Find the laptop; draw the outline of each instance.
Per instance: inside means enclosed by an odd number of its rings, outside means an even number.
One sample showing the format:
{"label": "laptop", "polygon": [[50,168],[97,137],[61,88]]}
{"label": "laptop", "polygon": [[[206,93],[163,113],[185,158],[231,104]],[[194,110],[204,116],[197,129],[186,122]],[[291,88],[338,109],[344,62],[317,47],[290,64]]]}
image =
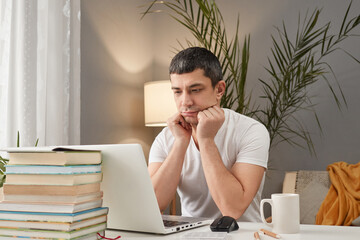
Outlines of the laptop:
{"label": "laptop", "polygon": [[114,230],[122,230],[163,234],[173,233],[204,225],[210,224],[212,219],[164,215],[161,215],[155,194],[147,168],[146,161],[140,144],[114,144],[110,145],[92,145],[70,146],[63,146],[74,149],[102,150],[102,165],[103,179],[101,184],[101,188],[104,193],[103,200],[103,206],[109,208],[107,228]]}

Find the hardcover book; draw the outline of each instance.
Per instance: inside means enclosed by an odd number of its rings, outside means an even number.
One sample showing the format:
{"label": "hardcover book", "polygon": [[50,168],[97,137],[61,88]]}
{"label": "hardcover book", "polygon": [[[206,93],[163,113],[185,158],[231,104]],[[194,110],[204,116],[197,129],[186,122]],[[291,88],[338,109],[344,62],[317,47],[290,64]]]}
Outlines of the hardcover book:
{"label": "hardcover book", "polygon": [[27,195],[9,194],[3,195],[1,200],[0,196],[0,201],[5,202],[37,203],[61,203],[65,204],[72,203],[79,203],[93,200],[101,198],[103,196],[103,192],[99,190],[99,192],[77,195],[72,195],[68,196],[64,195]]}
{"label": "hardcover book", "polygon": [[25,203],[14,203],[0,202],[0,210],[5,211],[13,211],[34,212],[51,212],[56,213],[54,212],[63,213],[73,213],[82,211],[87,210],[93,208],[101,207],[102,205],[102,199],[95,199],[97,200],[80,203],[70,204],[45,204],[39,203],[41,204]]}
{"label": "hardcover book", "polygon": [[56,165],[60,166],[67,165],[77,165],[100,164],[101,162],[101,151],[85,150],[76,150],[65,148],[57,148],[44,150],[31,148],[13,148],[7,150],[9,157],[9,165]]}
{"label": "hardcover book", "polygon": [[0,228],[0,235],[7,236],[36,237],[41,239],[42,238],[50,239],[53,238],[68,239],[72,239],[78,237],[85,236],[83,235],[96,234],[97,232],[104,231],[106,228],[106,223],[102,223],[100,224],[94,225],[87,227],[78,229],[71,231],[64,231],[42,230],[35,229],[13,228]]}
{"label": "hardcover book", "polygon": [[[92,233],[90,234],[84,235],[79,237],[71,238],[65,238],[67,239],[61,238],[46,238],[46,240],[96,240],[100,239],[98,234],[96,233]],[[15,236],[8,236],[0,235],[0,239],[3,240],[10,240],[19,239],[23,240],[28,239],[39,239],[44,240],[44,238],[42,237],[33,237]],[[104,231],[100,231],[99,234],[103,236],[104,235]]]}
{"label": "hardcover book", "polygon": [[12,174],[6,175],[5,183],[9,184],[26,185],[67,185],[71,186],[72,185],[76,185],[94,183],[101,182],[102,178],[102,173],[93,173],[89,174],[70,174],[72,175],[64,174],[55,174],[57,175],[51,174]]}
{"label": "hardcover book", "polygon": [[35,165],[6,165],[6,174],[61,174],[77,174],[96,173],[100,173],[101,171],[101,164],[96,164],[98,165],[79,165],[57,166]]}
{"label": "hardcover book", "polygon": [[52,212],[48,213],[44,212],[33,212],[11,211],[0,211],[0,219],[3,220],[26,221],[30,221],[53,222],[67,222],[71,223],[77,221],[103,215],[108,213],[108,207],[100,207],[98,208],[94,208],[87,210],[74,213],[56,213]]}
{"label": "hardcover book", "polygon": [[4,195],[8,194],[31,195],[44,195],[67,196],[71,196],[92,193],[100,191],[100,183],[97,183],[67,186],[68,185],[20,185],[8,184],[5,182],[3,186],[3,191]]}
{"label": "hardcover book", "polygon": [[86,227],[102,223],[105,223],[107,219],[107,215],[103,215],[95,217],[81,220],[73,222],[56,222],[26,221],[0,220],[0,228],[18,228],[35,229],[50,230],[67,231],[71,231],[77,229]]}

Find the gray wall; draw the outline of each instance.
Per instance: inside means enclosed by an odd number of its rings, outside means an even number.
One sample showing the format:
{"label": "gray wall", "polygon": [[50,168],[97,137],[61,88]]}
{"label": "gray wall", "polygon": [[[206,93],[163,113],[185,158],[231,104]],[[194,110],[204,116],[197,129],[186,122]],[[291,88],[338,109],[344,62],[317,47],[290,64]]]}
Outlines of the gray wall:
{"label": "gray wall", "polygon": [[[143,100],[143,82],[168,79],[167,67],[173,55],[173,47],[180,48],[175,40],[193,39],[188,31],[165,14],[151,14],[140,20],[140,13],[145,9],[137,7],[149,1],[143,0],[82,0],[81,5],[82,17],[81,46],[81,144],[96,144],[137,142],[142,144],[147,156],[150,145],[160,129],[144,127]],[[338,111],[335,103],[331,98],[325,84],[318,84],[310,90],[316,97],[317,109],[323,128],[322,137],[312,116],[307,113],[300,113],[298,118],[304,121],[313,134],[313,138],[317,152],[317,157],[311,156],[306,149],[294,148],[286,144],[281,144],[271,149],[269,169],[292,170],[305,169],[324,170],[328,164],[338,161],[358,162],[360,158],[360,129],[359,125],[360,111],[358,105],[360,98],[358,91],[360,87],[360,66],[340,52],[339,52],[326,59],[332,66],[342,87],[348,102],[348,108]],[[232,36],[235,28],[237,15],[240,14],[240,39],[244,38],[245,34],[251,34],[250,63],[248,78],[248,88],[253,90],[255,95],[260,94],[258,78],[267,78],[263,67],[267,65],[266,58],[270,55],[271,39],[270,35],[275,33],[274,26],[281,26],[283,19],[291,33],[296,30],[299,11],[305,15],[307,9],[323,8],[320,22],[332,21],[334,29],[339,29],[341,21],[349,1],[327,0],[304,0],[300,1],[290,0],[273,0],[269,1],[251,0],[226,0],[217,1],[226,22],[229,35]],[[360,59],[360,38],[354,38],[342,46]],[[360,1],[354,1],[351,14],[360,13]]]}

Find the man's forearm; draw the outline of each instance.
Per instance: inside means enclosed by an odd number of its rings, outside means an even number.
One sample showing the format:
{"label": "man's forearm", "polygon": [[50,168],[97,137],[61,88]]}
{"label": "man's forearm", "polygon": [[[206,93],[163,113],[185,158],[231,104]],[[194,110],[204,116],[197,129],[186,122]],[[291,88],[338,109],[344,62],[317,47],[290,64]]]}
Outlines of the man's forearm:
{"label": "man's forearm", "polygon": [[199,141],[199,145],[203,168],[208,186],[213,199],[223,215],[230,216],[236,219],[240,217],[244,212],[248,206],[250,202],[245,198],[245,191],[240,181],[227,169],[223,163],[215,142],[213,140]]}
{"label": "man's forearm", "polygon": [[182,169],[184,159],[187,146],[180,142],[175,141],[173,146],[168,156],[161,165],[158,169],[151,169],[150,165],[150,175],[155,192],[158,202],[161,211],[165,210],[168,205],[172,199],[176,192],[176,189],[178,185]]}

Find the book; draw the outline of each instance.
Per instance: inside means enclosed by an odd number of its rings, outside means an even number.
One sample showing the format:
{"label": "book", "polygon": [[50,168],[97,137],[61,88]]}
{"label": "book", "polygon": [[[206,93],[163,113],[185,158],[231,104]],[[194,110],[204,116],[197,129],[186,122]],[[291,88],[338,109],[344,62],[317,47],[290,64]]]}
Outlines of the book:
{"label": "book", "polygon": [[7,202],[17,202],[38,203],[79,203],[96,199],[101,198],[103,195],[103,191],[98,191],[100,192],[96,192],[78,195],[72,195],[68,196],[64,195],[25,195],[11,194],[7,194],[0,196],[0,201]]}
{"label": "book", "polygon": [[81,220],[94,217],[103,215],[108,213],[108,207],[100,207],[98,208],[94,208],[74,213],[58,213],[50,212],[52,213],[40,212],[33,212],[11,211],[0,211],[0,219],[3,220],[26,221],[26,220],[30,221],[55,222],[70,222],[70,223]]}
{"label": "book", "polygon": [[8,184],[5,182],[3,186],[3,191],[4,195],[10,194],[29,195],[43,195],[66,196],[71,196],[92,193],[100,191],[100,183],[85,184],[79,185],[68,186],[64,185],[57,185],[59,186],[53,185],[18,185]]}
{"label": "book", "polygon": [[[78,237],[72,238],[68,238],[65,240],[96,240],[100,239],[98,233],[91,233],[89,234]],[[0,239],[3,240],[10,240],[19,239],[23,240],[28,239],[39,239],[44,240],[44,238],[42,237],[33,237],[15,236],[8,236],[0,235]],[[46,240],[64,240],[64,238],[46,238]],[[104,236],[105,232],[104,231],[100,231],[99,234],[102,236]]]}
{"label": "book", "polygon": [[7,236],[11,236],[32,237],[43,238],[50,239],[52,238],[71,239],[94,233],[95,234],[100,231],[104,231],[106,228],[106,223],[102,223],[100,224],[94,225],[87,227],[78,229],[71,231],[65,231],[43,230],[35,229],[13,228],[0,228],[0,235]]}
{"label": "book", "polygon": [[8,165],[57,165],[61,166],[66,165],[77,165],[100,164],[101,162],[101,151],[85,150],[76,150],[65,148],[55,148],[51,150],[37,150],[32,147],[30,151],[26,148],[15,148],[7,150],[9,158]]}
{"label": "book", "polygon": [[61,174],[77,174],[96,173],[100,173],[101,171],[101,164],[96,164],[98,165],[77,165],[57,166],[35,165],[5,165],[6,169],[6,174]]}
{"label": "book", "polygon": [[69,213],[73,213],[82,211],[93,208],[101,207],[102,203],[102,199],[96,199],[96,200],[79,203],[69,204],[59,204],[51,203],[53,204],[33,203],[20,203],[22,202],[14,203],[0,202],[0,210],[5,211],[12,211],[35,212],[48,212]]}
{"label": "book", "polygon": [[71,231],[80,228],[82,228],[102,223],[105,223],[107,219],[107,215],[100,215],[102,216],[98,216],[91,218],[85,219],[73,222],[52,222],[30,221],[24,221],[4,220],[0,220],[0,228],[15,228],[19,227],[29,229],[55,230],[64,231]]}
{"label": "book", "polygon": [[5,183],[11,184],[26,185],[76,185],[94,183],[101,182],[102,178],[102,173],[92,173],[90,174],[70,174],[72,175],[64,174],[55,174],[57,175],[51,174],[12,174],[6,175]]}

